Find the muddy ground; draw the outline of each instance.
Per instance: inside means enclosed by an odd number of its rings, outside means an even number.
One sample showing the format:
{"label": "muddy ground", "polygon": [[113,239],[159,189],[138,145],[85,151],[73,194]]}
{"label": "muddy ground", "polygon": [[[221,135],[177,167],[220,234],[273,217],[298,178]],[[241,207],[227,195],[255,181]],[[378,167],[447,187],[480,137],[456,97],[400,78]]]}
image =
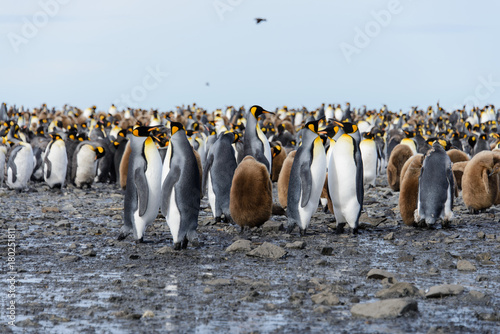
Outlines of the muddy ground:
{"label": "muddy ground", "polygon": [[[0,332],[53,333],[152,333],[156,332],[281,333],[311,332],[436,333],[495,333],[499,330],[500,266],[500,236],[498,229],[499,214],[493,209],[486,213],[470,216],[459,197],[454,209],[455,219],[448,229],[416,229],[402,225],[397,206],[399,194],[389,190],[384,175],[378,178],[378,187],[365,191],[365,203],[360,234],[354,237],[348,228],[343,235],[336,235],[332,215],[317,211],[306,236],[300,237],[297,230],[290,235],[278,227],[287,220],[285,216],[273,216],[270,223],[241,235],[236,227],[214,222],[206,201],[202,202],[203,209],[200,213],[197,244],[179,252],[172,251],[172,240],[165,222],[160,215],[148,229],[144,239],[152,242],[137,245],[129,238],[122,242],[117,242],[123,210],[123,196],[116,185],[95,184],[91,190],[81,190],[70,186],[62,191],[49,190],[45,185],[30,184],[31,191],[19,193],[0,188],[0,225],[3,232],[10,228],[16,229],[15,282],[16,327],[8,326],[7,293],[10,284],[2,279],[2,321]],[[409,282],[419,290],[412,298],[418,304],[418,310],[393,319],[374,319],[352,316],[352,305],[377,301],[375,294],[395,282]],[[229,253],[224,250],[238,239],[249,239],[252,250],[268,241],[288,252],[279,260],[247,256],[248,251]],[[442,284],[458,284],[465,290],[457,295],[439,298],[426,298],[425,293],[430,287]],[[383,269],[394,275],[394,279],[366,278],[372,268]],[[3,233],[1,243],[2,273],[6,272],[8,234]]]}

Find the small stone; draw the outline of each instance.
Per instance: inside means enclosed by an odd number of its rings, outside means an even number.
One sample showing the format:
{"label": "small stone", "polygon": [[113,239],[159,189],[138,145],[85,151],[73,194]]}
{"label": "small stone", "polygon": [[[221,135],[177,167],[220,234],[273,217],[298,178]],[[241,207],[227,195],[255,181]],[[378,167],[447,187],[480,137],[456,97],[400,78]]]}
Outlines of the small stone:
{"label": "small stone", "polygon": [[268,242],[264,242],[264,243],[255,249],[251,251],[246,254],[248,256],[261,258],[278,259],[284,257],[287,253],[283,248]]}
{"label": "small stone", "polygon": [[75,262],[81,259],[80,258],[80,257],[72,255],[67,255],[69,256],[65,256],[62,258],[61,259],[62,262]]}
{"label": "small stone", "polygon": [[247,252],[251,251],[251,241],[242,239],[236,241],[228,247],[226,248],[225,252]]}
{"label": "small stone", "polygon": [[39,327],[40,325],[39,323],[35,322],[30,319],[26,319],[26,320],[19,321],[15,323],[17,325],[15,326],[24,327]]}
{"label": "small stone", "polygon": [[464,291],[464,287],[460,285],[448,284],[443,284],[445,285],[440,285],[431,287],[425,295],[425,297],[430,298],[439,298],[447,296],[456,295],[460,294]]}
{"label": "small stone", "polygon": [[470,262],[466,260],[459,260],[457,263],[457,270],[462,271],[475,271],[477,270],[475,266]]}
{"label": "small stone", "polygon": [[408,297],[412,297],[418,294],[418,289],[413,285],[409,283],[402,282],[396,283],[387,289],[379,290],[375,295],[375,297],[383,299],[394,298]]}
{"label": "small stone", "polygon": [[60,211],[57,207],[42,207],[42,213],[52,212],[57,213],[61,212]]}
{"label": "small stone", "polygon": [[331,247],[323,247],[321,250],[321,255],[331,256],[333,252],[333,248]]}
{"label": "small stone", "polygon": [[440,273],[439,269],[435,268],[436,267],[431,267],[428,272],[430,276],[431,275],[438,275]]}
{"label": "small stone", "polygon": [[143,313],[142,318],[153,318],[155,316],[153,312],[154,311],[148,310],[147,310]]}
{"label": "small stone", "polygon": [[71,227],[71,223],[67,220],[62,220],[55,223],[54,227],[58,228],[62,228],[66,227],[67,228]]}
{"label": "small stone", "polygon": [[154,253],[158,254],[162,255],[160,254],[174,253],[174,249],[173,251],[172,247],[168,246],[165,246],[159,249]]}
{"label": "small stone", "polygon": [[84,256],[95,257],[96,255],[96,251],[95,251],[91,249],[90,250],[86,250],[82,252],[82,256]]}
{"label": "small stone", "polygon": [[296,241],[292,243],[287,243],[285,246],[285,248],[290,249],[304,249],[306,245],[307,244],[303,241]]}
{"label": "small stone", "polygon": [[479,261],[487,261],[491,260],[491,253],[487,253],[489,252],[485,253],[481,253],[477,255],[476,256],[476,260]]}
{"label": "small stone", "polygon": [[131,259],[135,260],[140,258],[141,257],[137,254],[131,254],[130,256],[129,254],[129,259]]}
{"label": "small stone", "polygon": [[205,284],[213,286],[222,286],[231,285],[231,281],[228,279],[213,279],[215,280],[205,281],[204,284]]}
{"label": "small stone", "polygon": [[330,309],[329,307],[322,305],[319,306],[315,308],[314,308],[313,312],[323,314],[329,311]]}
{"label": "small stone", "polygon": [[339,300],[338,296],[328,291],[324,291],[322,292],[311,296],[311,299],[313,303],[323,305],[332,306],[340,304],[340,300]]}
{"label": "small stone", "polygon": [[477,233],[477,237],[481,239],[485,238],[485,233],[481,231]]}
{"label": "small stone", "polygon": [[69,247],[69,249],[76,249],[78,247],[76,243],[72,243]]}
{"label": "small stone", "polygon": [[203,290],[203,293],[208,294],[212,293],[213,291],[211,288],[207,287]]}
{"label": "small stone", "polygon": [[321,260],[317,260],[315,263],[315,265],[320,266],[326,266],[328,263],[329,262],[324,259],[319,259]]}
{"label": "small stone", "polygon": [[278,308],[278,306],[272,303],[267,303],[264,305],[264,309],[267,311],[272,311]]}
{"label": "small stone", "polygon": [[394,274],[393,274],[382,269],[380,269],[374,268],[369,271],[367,275],[367,278],[378,279],[382,279],[390,277],[394,277]]}
{"label": "small stone", "polygon": [[369,303],[360,304],[356,304],[351,308],[351,312],[353,316],[373,318],[395,318],[410,312],[418,312],[418,306],[417,302],[411,299],[407,298],[388,299],[380,301]]}
{"label": "small stone", "polygon": [[485,298],[486,296],[487,295],[483,293],[478,291],[473,290],[469,292],[469,296],[473,299],[480,300]]}
{"label": "small stone", "polygon": [[476,281],[481,282],[489,280],[489,277],[485,275],[480,275],[476,277]]}
{"label": "small stone", "polygon": [[487,234],[486,237],[486,239],[488,239],[492,240],[496,238],[496,235],[494,234]]}
{"label": "small stone", "polygon": [[397,258],[399,259],[395,260],[399,263],[404,262],[414,262],[414,256],[412,255],[404,255]]}
{"label": "small stone", "polygon": [[383,239],[386,240],[393,240],[394,238],[394,232],[392,232],[388,233],[387,235],[385,235]]}
{"label": "small stone", "polygon": [[494,321],[500,321],[500,313],[478,313],[477,316],[479,320]]}
{"label": "small stone", "polygon": [[263,233],[278,232],[284,230],[283,224],[284,223],[280,222],[269,220],[270,221],[266,221],[262,226],[262,231]]}

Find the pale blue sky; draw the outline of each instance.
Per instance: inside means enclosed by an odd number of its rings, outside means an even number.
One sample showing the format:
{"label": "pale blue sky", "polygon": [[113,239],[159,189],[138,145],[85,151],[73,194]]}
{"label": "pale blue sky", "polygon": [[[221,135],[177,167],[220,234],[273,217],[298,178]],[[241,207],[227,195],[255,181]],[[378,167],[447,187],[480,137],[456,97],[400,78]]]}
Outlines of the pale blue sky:
{"label": "pale blue sky", "polygon": [[[0,0],[0,101],[32,108],[43,103],[58,107],[66,103],[83,108],[94,105],[105,111],[113,101],[125,106],[123,95],[128,95],[131,106],[164,110],[195,102],[209,110],[222,107],[258,104],[270,109],[280,106],[315,108],[322,103],[344,103],[348,101],[354,106],[366,105],[370,108],[378,108],[385,103],[393,110],[407,110],[411,105],[427,106],[439,100],[447,109],[468,102],[495,103],[500,106],[499,21],[500,3],[496,1],[427,1],[423,0],[359,1],[238,0],[118,1],[45,0],[33,1]],[[378,23],[373,13],[382,11],[393,12],[382,24]],[[346,59],[341,47],[348,44],[358,49]],[[371,28],[368,42],[356,35]],[[58,3],[58,8],[43,9],[45,3]],[[254,17],[265,17],[267,21],[256,26]],[[35,24],[35,33],[26,27]]]}

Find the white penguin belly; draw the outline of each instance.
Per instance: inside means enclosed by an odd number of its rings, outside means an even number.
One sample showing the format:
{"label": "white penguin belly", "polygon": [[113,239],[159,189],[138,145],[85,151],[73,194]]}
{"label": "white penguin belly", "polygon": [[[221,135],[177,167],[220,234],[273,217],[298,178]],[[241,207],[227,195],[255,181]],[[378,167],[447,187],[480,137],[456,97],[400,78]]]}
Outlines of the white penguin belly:
{"label": "white penguin belly", "polygon": [[216,196],[213,190],[211,177],[211,173],[209,171],[208,176],[208,181],[207,179],[208,187],[208,196],[210,207],[211,207],[214,218],[216,218],[216,206],[215,208],[216,202]]}
{"label": "white penguin belly", "polygon": [[51,163],[51,173],[50,177],[46,178],[47,172],[46,170],[44,174],[45,180],[51,188],[56,184],[61,184],[63,187],[66,176],[67,166],[68,162],[66,150],[63,142],[60,143],[54,143],[51,148],[50,152],[48,154],[47,158]]}
{"label": "white penguin belly", "polygon": [[329,174],[328,181],[330,194],[336,219],[338,223],[342,223],[347,222],[353,228],[356,222],[360,208],[357,197],[356,172],[357,168],[354,159],[352,143],[347,141],[341,137],[337,142],[334,147],[329,165]]}
{"label": "white penguin belly", "polygon": [[[302,192],[299,201],[299,205],[298,209],[300,220],[301,228],[304,229],[308,227],[311,218],[315,211],[317,210],[326,175],[326,157],[322,144],[318,145],[316,144],[313,152],[314,156],[313,162],[310,167],[312,178],[312,184],[310,197],[308,202],[305,207],[301,207]],[[317,140],[321,140],[318,136]]]}
{"label": "white penguin belly", "polygon": [[79,188],[83,183],[88,183],[88,184],[92,183],[94,178],[96,174],[96,170],[97,166],[95,159],[96,155],[94,151],[90,147],[90,145],[84,145],[79,151],[77,155],[77,169],[75,179],[75,183]]}
{"label": "white penguin belly", "polygon": [[27,183],[31,176],[34,166],[34,160],[32,150],[30,144],[23,144],[24,147],[18,152],[14,161],[17,168],[16,181],[12,183],[13,174],[12,169],[8,168],[7,179],[7,184],[9,188],[18,189],[26,187]]}
{"label": "white penguin belly", "polygon": [[172,192],[170,196],[169,210],[167,214],[166,220],[172,235],[174,244],[179,242],[180,219],[180,213],[177,207],[177,205],[175,199],[175,187],[173,187]]}
{"label": "white penguin belly", "polygon": [[364,185],[369,185],[375,186],[375,182],[377,173],[377,158],[378,160],[377,154],[376,145],[374,141],[370,140],[365,140],[360,143],[360,149],[363,162],[363,171]]}
{"label": "white penguin belly", "polygon": [[271,173],[272,163],[272,155],[270,146],[269,142],[267,138],[257,125],[257,132],[259,139],[263,144],[264,150],[264,154],[266,158],[268,161],[268,172]]}

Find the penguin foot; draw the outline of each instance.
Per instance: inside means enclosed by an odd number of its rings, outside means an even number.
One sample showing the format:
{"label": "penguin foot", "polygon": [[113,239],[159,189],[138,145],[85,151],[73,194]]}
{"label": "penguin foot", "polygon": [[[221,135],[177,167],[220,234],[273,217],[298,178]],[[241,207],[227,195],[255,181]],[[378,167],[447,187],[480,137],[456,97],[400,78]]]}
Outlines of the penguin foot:
{"label": "penguin foot", "polygon": [[291,234],[295,227],[295,224],[291,224],[287,226],[286,231],[287,234]]}
{"label": "penguin foot", "polygon": [[356,227],[352,229],[352,234],[354,235],[358,235],[359,234],[358,227]]}
{"label": "penguin foot", "polygon": [[346,224],[342,223],[337,223],[336,230],[336,234],[342,234],[344,231],[344,225]]}
{"label": "penguin foot", "polygon": [[215,222],[218,223],[220,223],[222,220],[221,216],[219,216],[215,218]]}
{"label": "penguin foot", "polygon": [[185,237],[182,243],[182,249],[187,249],[188,243],[188,239]]}
{"label": "penguin foot", "polygon": [[306,235],[306,229],[303,229],[299,228],[300,236],[302,237]]}
{"label": "penguin foot", "polygon": [[174,250],[179,251],[181,250],[181,242],[176,242],[178,243],[174,243]]}
{"label": "penguin foot", "polygon": [[442,224],[442,228],[445,229],[450,228],[450,221],[446,220],[443,220],[441,226]]}
{"label": "penguin foot", "polygon": [[126,233],[122,232],[118,235],[117,240],[119,241],[124,240],[129,234],[130,233]]}
{"label": "penguin foot", "polygon": [[144,243],[143,237],[142,237],[139,239],[135,240],[135,243],[138,244]]}

